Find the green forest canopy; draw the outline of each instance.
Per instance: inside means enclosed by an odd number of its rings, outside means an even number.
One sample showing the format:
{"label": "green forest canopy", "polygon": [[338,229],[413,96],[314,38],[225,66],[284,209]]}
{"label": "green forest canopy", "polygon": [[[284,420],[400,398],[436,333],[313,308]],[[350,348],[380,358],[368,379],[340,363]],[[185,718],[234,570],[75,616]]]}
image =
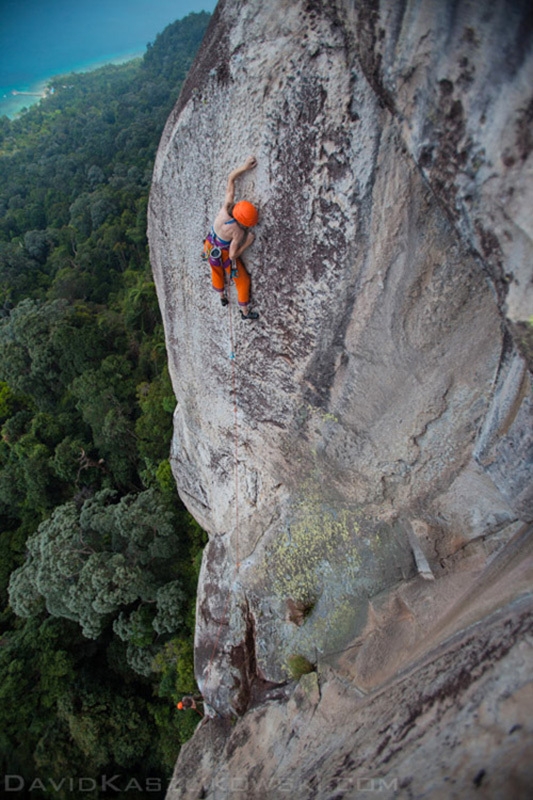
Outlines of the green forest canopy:
{"label": "green forest canopy", "polygon": [[162,325],[149,263],[146,236],[146,210],[154,158],[162,130],[211,17],[199,12],[169,26],[150,45],[143,59],[54,80],[55,93],[13,121],[0,117],[0,762],[3,774],[20,775],[35,797],[70,797],[67,778],[86,777],[96,784],[84,797],[105,797],[99,776],[121,773],[137,788],[159,781],[162,795],[181,744],[190,736],[198,720],[193,711],[175,712],[175,701],[195,688],[192,663],[195,593],[204,535],[178,499],[168,460],[174,398],[168,374]]}

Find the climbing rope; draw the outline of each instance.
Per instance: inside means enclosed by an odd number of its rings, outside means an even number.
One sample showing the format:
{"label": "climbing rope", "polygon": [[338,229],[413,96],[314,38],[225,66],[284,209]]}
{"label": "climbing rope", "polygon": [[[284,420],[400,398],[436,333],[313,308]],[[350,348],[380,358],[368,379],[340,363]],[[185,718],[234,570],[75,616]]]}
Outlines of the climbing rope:
{"label": "climbing rope", "polygon": [[230,302],[228,309],[228,320],[231,352],[230,353],[232,384],[234,428],[234,475],[235,507],[235,536],[236,558],[236,572],[238,572],[240,565],[239,540],[239,482],[238,467],[239,445],[238,406],[237,392],[236,369],[236,338],[234,333],[233,316],[233,303]]}
{"label": "climbing rope", "polygon": [[[233,312],[234,305],[231,301],[231,282],[228,288],[228,295],[229,303],[227,307],[230,350],[229,357],[231,365],[231,389],[233,400],[233,426],[234,448],[234,482],[235,504],[235,566],[231,584],[235,581],[240,568],[239,527],[239,476],[238,472],[239,440],[238,408],[236,356],[236,339],[234,327]],[[205,674],[205,681],[208,678],[219,644],[223,626],[229,607],[231,592],[231,587],[227,594],[221,620],[218,626],[216,637]]]}

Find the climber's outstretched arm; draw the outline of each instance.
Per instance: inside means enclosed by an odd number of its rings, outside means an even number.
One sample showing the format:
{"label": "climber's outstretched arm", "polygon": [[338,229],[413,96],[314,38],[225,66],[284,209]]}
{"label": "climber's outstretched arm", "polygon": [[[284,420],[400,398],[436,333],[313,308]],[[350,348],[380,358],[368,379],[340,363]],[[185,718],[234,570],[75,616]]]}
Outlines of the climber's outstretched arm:
{"label": "climber's outstretched arm", "polygon": [[252,169],[256,166],[257,162],[255,156],[249,156],[243,165],[242,165],[231,172],[228,178],[224,203],[226,207],[234,203],[235,191],[235,181],[239,176]]}

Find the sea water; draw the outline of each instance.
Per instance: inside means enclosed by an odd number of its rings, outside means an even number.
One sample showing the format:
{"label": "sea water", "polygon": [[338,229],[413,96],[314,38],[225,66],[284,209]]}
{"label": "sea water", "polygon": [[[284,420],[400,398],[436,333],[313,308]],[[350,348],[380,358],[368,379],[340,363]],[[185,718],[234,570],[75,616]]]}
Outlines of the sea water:
{"label": "sea water", "polygon": [[[15,87],[0,87],[0,116],[4,115],[12,119],[24,109],[32,106],[49,93],[54,91],[54,79],[60,74],[56,71],[48,76],[32,83],[19,84]],[[61,74],[87,72],[108,64],[120,64],[144,55],[144,50],[140,52],[106,56],[95,61],[76,65],[61,71]]]}
{"label": "sea water", "polygon": [[[0,114],[13,118],[23,108],[38,102],[53,77],[74,72],[82,72],[111,63],[121,63],[143,54],[147,46],[169,24],[192,12],[213,11],[217,0],[0,0]],[[13,95],[13,91],[29,93]]]}

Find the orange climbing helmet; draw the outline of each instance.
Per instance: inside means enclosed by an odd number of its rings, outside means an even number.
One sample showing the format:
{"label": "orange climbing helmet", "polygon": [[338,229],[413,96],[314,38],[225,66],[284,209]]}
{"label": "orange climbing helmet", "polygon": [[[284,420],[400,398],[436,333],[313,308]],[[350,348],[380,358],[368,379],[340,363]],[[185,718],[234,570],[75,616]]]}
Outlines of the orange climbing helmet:
{"label": "orange climbing helmet", "polygon": [[252,227],[256,225],[258,221],[258,210],[251,202],[244,200],[236,203],[233,209],[232,216],[236,221],[245,227]]}

